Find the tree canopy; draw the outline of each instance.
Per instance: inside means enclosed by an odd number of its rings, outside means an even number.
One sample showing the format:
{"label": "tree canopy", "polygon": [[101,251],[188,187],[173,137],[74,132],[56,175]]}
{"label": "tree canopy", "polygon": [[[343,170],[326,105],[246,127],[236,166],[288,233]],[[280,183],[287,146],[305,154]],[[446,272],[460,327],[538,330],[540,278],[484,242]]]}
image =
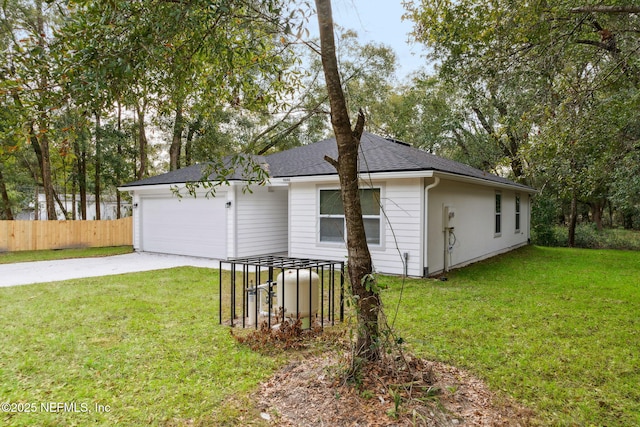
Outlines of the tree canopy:
{"label": "tree canopy", "polygon": [[[87,218],[87,200],[118,197],[117,184],[238,152],[261,154],[319,140],[331,135],[330,106],[317,40],[310,39],[307,27],[315,9],[308,1],[258,0],[173,1],[9,0],[0,3],[0,102],[0,217],[10,219],[33,203],[38,193],[46,195],[46,217]],[[352,29],[336,27],[336,56],[348,113],[353,118],[361,108],[367,116],[366,130],[410,143],[424,149],[536,187],[558,221],[570,224],[585,217],[601,226],[607,209],[609,225],[640,226],[639,148],[640,22],[638,7],[623,0],[596,6],[576,0],[516,2],[505,0],[414,0],[404,2],[408,19],[414,23],[413,39],[428,46],[434,71],[423,71],[399,83],[394,74],[400,59],[388,45],[362,42]],[[79,208],[66,212],[62,197],[77,197]]]}
{"label": "tree canopy", "polygon": [[617,189],[628,186],[617,180],[621,178],[618,165],[637,171],[638,166],[628,159],[635,158],[640,137],[637,133],[640,57],[640,21],[635,6],[620,4],[608,6],[589,6],[577,1],[514,3],[510,1],[424,1],[407,2],[408,16],[416,23],[414,35],[431,49],[431,58],[437,62],[437,84],[449,87],[458,101],[451,113],[462,118],[456,131],[449,130],[450,135],[463,135],[457,146],[458,156],[479,167],[506,171],[515,179],[526,182],[542,190],[541,196],[558,198],[561,206],[570,206],[568,213],[571,228],[575,227],[579,202],[589,207],[592,219],[601,227],[602,210],[607,203],[618,205]]}

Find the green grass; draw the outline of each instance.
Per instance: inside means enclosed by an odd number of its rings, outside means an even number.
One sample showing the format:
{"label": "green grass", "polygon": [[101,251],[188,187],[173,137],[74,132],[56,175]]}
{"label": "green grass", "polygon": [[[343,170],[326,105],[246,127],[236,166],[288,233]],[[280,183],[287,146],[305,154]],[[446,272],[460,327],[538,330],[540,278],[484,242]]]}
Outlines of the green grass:
{"label": "green grass", "polygon": [[[491,388],[511,396],[536,411],[541,425],[620,426],[640,425],[640,289],[640,252],[528,247],[451,273],[446,281],[406,280],[395,326],[414,352],[423,357],[439,360],[469,369],[487,381]],[[402,279],[382,278],[390,286],[384,296],[388,316],[392,319],[402,287]]]}
{"label": "green grass", "polygon": [[[0,401],[36,405],[36,413],[0,413],[0,425],[16,426],[155,425],[234,425],[246,418],[254,421],[259,418],[248,409],[249,393],[281,364],[282,358],[259,355],[237,344],[230,335],[228,327],[218,325],[217,273],[214,269],[178,268],[159,271],[0,289]],[[76,402],[76,412],[45,412],[40,404]],[[95,411],[96,405],[109,406],[110,412]],[[232,397],[237,404],[222,404]]]}
{"label": "green grass", "polygon": [[26,251],[12,252],[0,252],[0,264],[37,261],[43,261],[64,259],[73,258],[98,257],[124,254],[133,252],[132,246],[118,246],[116,247],[86,248],[55,250]]}
{"label": "green grass", "polygon": [[[222,425],[260,424],[259,411],[254,404],[256,386],[285,363],[285,356],[262,356],[237,344],[230,336],[228,327],[218,325],[218,273],[213,269],[183,268],[0,289],[0,402],[36,404],[37,413],[0,413],[1,426]],[[467,368],[486,380],[492,389],[512,397],[534,410],[541,425],[612,426],[640,425],[640,252],[529,247],[450,273],[448,281],[406,280],[395,326],[414,354]],[[380,277],[389,287],[383,294],[388,317],[392,320],[403,282],[400,278]],[[78,412],[44,412],[40,404],[75,403]],[[95,404],[110,407],[110,412],[96,412]]]}

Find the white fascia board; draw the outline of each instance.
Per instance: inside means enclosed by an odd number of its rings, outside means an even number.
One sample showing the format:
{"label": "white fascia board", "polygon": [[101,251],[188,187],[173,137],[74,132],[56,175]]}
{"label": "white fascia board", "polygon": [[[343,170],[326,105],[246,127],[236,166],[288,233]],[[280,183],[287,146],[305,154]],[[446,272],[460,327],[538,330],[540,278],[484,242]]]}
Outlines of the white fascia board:
{"label": "white fascia board", "polygon": [[124,192],[135,193],[141,192],[144,193],[163,192],[170,191],[173,186],[178,185],[185,185],[183,184],[157,184],[155,185],[148,185],[128,187],[117,187],[118,191]]}
{"label": "white fascia board", "polygon": [[[444,172],[430,170],[422,171],[388,172],[370,173],[359,173],[360,179],[368,181],[373,179],[377,180],[411,178],[429,178],[435,176],[454,181],[471,183],[491,187],[515,190],[531,194],[537,193],[537,190],[515,185],[473,177]],[[334,183],[339,182],[339,178],[336,173],[331,175],[320,175],[289,177],[271,177],[264,186],[285,186],[291,183]],[[177,183],[175,184],[162,184],[131,187],[118,187],[119,191],[147,193],[157,193],[169,191],[173,188],[177,188],[181,190],[185,188],[185,183]],[[239,186],[246,185],[246,181],[230,181],[229,186]],[[224,183],[221,187],[227,186]]]}
{"label": "white fascia board", "polygon": [[[398,178],[415,178],[430,177],[433,175],[433,171],[408,171],[404,172],[389,172],[367,173],[359,173],[360,180],[368,181],[369,179],[380,180]],[[337,174],[330,175],[317,175],[292,177],[272,178],[272,183],[276,180],[286,183],[306,183],[310,182],[323,183],[328,183],[339,182],[339,178]]]}
{"label": "white fascia board", "polygon": [[[159,184],[130,187],[118,187],[117,189],[122,192],[151,194],[156,193],[165,193],[177,189],[181,191],[186,188],[186,183],[175,183],[173,184]],[[228,184],[213,183],[216,190],[226,191],[226,188],[231,187],[241,187],[247,185],[247,181],[229,181]],[[287,186],[288,182],[283,181],[280,179],[271,179],[262,186],[266,187]],[[196,194],[205,193],[211,190],[210,188],[198,188]],[[250,184],[250,186],[260,186],[257,184]]]}
{"label": "white fascia board", "polygon": [[[167,192],[171,192],[177,189],[177,190],[182,192],[186,187],[186,183],[175,183],[171,184],[161,184],[147,185],[131,187],[118,187],[119,191],[132,193],[143,194],[166,194]],[[196,188],[196,194],[206,193],[212,189],[209,188]],[[229,186],[225,184],[215,186],[216,191],[223,188],[227,187]]]}

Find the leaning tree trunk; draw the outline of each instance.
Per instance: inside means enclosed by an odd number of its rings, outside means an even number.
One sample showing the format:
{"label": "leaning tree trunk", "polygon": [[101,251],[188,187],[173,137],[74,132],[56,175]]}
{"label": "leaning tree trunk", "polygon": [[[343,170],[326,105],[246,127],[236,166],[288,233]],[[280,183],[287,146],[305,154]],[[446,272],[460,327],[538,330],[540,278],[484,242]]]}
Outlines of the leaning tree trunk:
{"label": "leaning tree trunk", "polygon": [[[30,141],[38,160],[39,166],[45,198],[45,203],[48,220],[57,220],[57,215],[55,209],[55,201],[53,187],[52,175],[50,157],[50,152],[48,136],[46,132],[41,132],[38,137],[36,134],[34,123],[31,123],[30,132]],[[46,119],[42,118],[42,123],[46,122]]]}
{"label": "leaning tree trunk", "polygon": [[316,0],[316,4],[320,36],[322,62],[330,102],[332,126],[336,137],[338,149],[338,159],[325,158],[336,168],[339,176],[347,230],[348,272],[353,293],[357,300],[358,330],[355,356],[374,361],[380,357],[378,320],[381,303],[371,279],[372,262],[366,239],[361,207],[358,183],[358,149],[364,125],[364,114],[360,112],[355,129],[351,130],[351,124],[338,70],[331,5],[331,0]]}

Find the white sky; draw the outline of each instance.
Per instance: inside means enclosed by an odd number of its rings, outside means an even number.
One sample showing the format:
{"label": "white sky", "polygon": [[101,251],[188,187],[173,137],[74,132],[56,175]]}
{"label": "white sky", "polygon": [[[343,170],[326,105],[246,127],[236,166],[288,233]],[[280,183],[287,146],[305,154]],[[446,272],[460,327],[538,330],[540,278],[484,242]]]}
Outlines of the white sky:
{"label": "white sky", "polygon": [[398,76],[401,80],[409,74],[421,68],[430,69],[432,68],[428,60],[424,58],[425,50],[422,44],[408,41],[409,37],[408,33],[413,30],[413,21],[402,20],[402,15],[406,12],[400,0],[332,0],[333,20],[337,25],[357,31],[362,42],[372,41],[392,47],[398,57]]}

